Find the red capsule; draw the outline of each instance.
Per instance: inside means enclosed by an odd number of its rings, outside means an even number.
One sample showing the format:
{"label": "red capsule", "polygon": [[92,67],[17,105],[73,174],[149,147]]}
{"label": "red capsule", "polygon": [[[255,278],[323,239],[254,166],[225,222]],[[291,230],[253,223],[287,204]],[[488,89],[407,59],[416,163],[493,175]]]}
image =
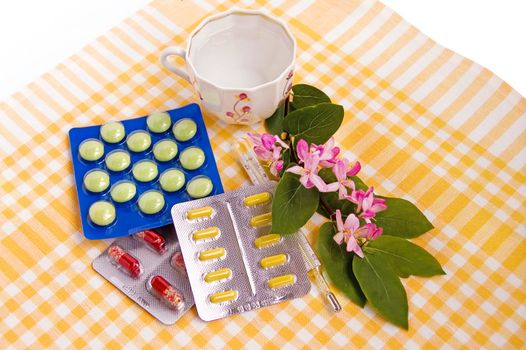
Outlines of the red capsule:
{"label": "red capsule", "polygon": [[149,247],[155,251],[160,254],[164,253],[166,250],[166,242],[165,238],[153,230],[145,230],[136,234],[135,237],[140,240],[146,243]]}
{"label": "red capsule", "polygon": [[176,251],[172,257],[170,261],[171,266],[185,276],[187,276],[187,273],[182,253],[178,251]]}
{"label": "red capsule", "polygon": [[184,298],[182,294],[176,289],[165,279],[159,275],[155,275],[150,279],[149,284],[149,289],[151,293],[160,299],[170,307],[176,309],[181,309],[184,305]]}
{"label": "red capsule", "polygon": [[127,252],[124,249],[117,245],[111,245],[108,250],[108,255],[112,260],[115,263],[125,272],[132,277],[135,278],[139,277],[142,272],[142,267],[140,263],[137,259]]}

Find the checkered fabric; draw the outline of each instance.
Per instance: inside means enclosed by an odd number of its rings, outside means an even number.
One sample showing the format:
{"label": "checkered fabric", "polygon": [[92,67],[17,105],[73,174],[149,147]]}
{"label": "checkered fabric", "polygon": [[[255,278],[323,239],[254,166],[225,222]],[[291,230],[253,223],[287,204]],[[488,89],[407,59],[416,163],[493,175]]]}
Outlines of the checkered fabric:
{"label": "checkered fabric", "polygon": [[[381,3],[372,1],[258,1],[231,2],[159,0],[144,8],[87,47],[0,104],[1,203],[0,212],[0,349],[41,348],[175,348],[360,348],[524,348],[526,344],[526,211],[526,99],[488,70],[435,43]],[[288,22],[299,44],[295,81],[316,84],[345,107],[345,121],[336,136],[347,156],[365,163],[362,177],[380,193],[408,198],[421,208],[437,228],[414,241],[429,250],[443,265],[448,275],[427,279],[412,277],[403,281],[409,295],[410,330],[406,332],[387,323],[368,306],[363,311],[337,292],[344,310],[336,315],[327,310],[315,287],[303,298],[205,324],[192,309],[175,326],[164,326],[94,272],[89,264],[110,242],[85,240],[81,232],[67,136],[69,128],[145,115],[154,110],[171,109],[197,100],[188,84],[162,67],[158,61],[160,51],[167,46],[184,45],[189,33],[205,16],[234,7],[262,8]],[[225,189],[230,191],[250,182],[232,151],[232,142],[243,133],[263,126],[243,127],[225,125],[204,114]],[[313,242],[321,219],[315,217],[309,225]]]}

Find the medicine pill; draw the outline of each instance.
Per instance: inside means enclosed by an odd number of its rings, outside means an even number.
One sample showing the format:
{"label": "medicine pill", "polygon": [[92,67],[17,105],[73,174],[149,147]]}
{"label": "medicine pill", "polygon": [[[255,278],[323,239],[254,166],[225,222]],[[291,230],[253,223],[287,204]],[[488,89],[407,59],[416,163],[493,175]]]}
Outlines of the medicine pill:
{"label": "medicine pill", "polygon": [[163,190],[167,192],[174,192],[180,190],[184,186],[185,182],[185,176],[183,172],[178,169],[171,168],[164,171],[160,176],[160,185]]}
{"label": "medicine pill", "polygon": [[144,192],[139,198],[138,203],[139,208],[143,213],[148,214],[155,214],[159,212],[164,208],[165,204],[165,200],[163,195],[161,192],[154,190]]}
{"label": "medicine pill", "polygon": [[79,145],[79,154],[81,158],[87,161],[96,161],[100,159],[104,154],[104,145],[99,140],[93,139],[88,139],[84,141]]}
{"label": "medicine pill", "polygon": [[198,147],[189,147],[182,151],[179,160],[184,169],[193,170],[197,169],[202,166],[205,161],[205,155],[202,149]]}
{"label": "medicine pill", "polygon": [[159,275],[154,275],[149,281],[149,289],[152,294],[157,297],[171,308],[176,309],[182,309],[184,306],[184,299],[182,294],[169,283],[166,279]]}
{"label": "medicine pill", "polygon": [[154,112],[147,117],[146,122],[149,130],[155,133],[162,133],[166,131],[170,128],[171,124],[171,120],[169,114],[165,112]]}
{"label": "medicine pill", "polygon": [[250,219],[250,225],[253,227],[257,227],[266,225],[271,224],[272,220],[272,213],[270,212],[255,216]]}
{"label": "medicine pill", "polygon": [[224,257],[226,252],[224,248],[220,247],[216,248],[215,248],[202,251],[199,253],[199,260],[203,261],[214,260],[219,259]]}
{"label": "medicine pill", "polygon": [[244,203],[247,206],[254,206],[267,203],[270,202],[271,198],[271,194],[268,192],[264,192],[256,194],[246,197],[245,196]]}
{"label": "medicine pill", "polygon": [[135,131],[131,133],[128,137],[126,142],[128,149],[134,152],[142,152],[146,150],[150,147],[151,143],[151,136],[145,131],[138,130],[140,131]]}
{"label": "medicine pill", "polygon": [[264,269],[268,269],[271,268],[285,264],[288,260],[288,259],[287,255],[283,254],[278,254],[276,255],[268,256],[261,259],[260,264]]}
{"label": "medicine pill", "polygon": [[229,268],[223,268],[209,272],[204,276],[204,280],[208,283],[215,282],[223,280],[230,278],[232,274],[232,270]]}
{"label": "medicine pill", "polygon": [[209,206],[205,206],[207,207],[203,207],[190,210],[186,212],[186,218],[190,220],[194,220],[200,218],[207,218],[211,216],[214,212],[213,208]]}
{"label": "medicine pill", "polygon": [[124,125],[120,122],[109,122],[101,126],[100,132],[101,138],[105,141],[112,144],[118,143],[124,139],[125,135],[125,130]]}
{"label": "medicine pill", "polygon": [[147,246],[155,251],[160,254],[164,253],[166,250],[166,241],[164,237],[155,231],[150,229],[139,231],[134,237],[144,242]]}
{"label": "medicine pill", "polygon": [[176,251],[173,255],[170,260],[170,265],[176,270],[185,276],[187,275],[186,267],[184,261],[182,253],[180,251]]}
{"label": "medicine pill", "polygon": [[296,275],[292,274],[285,274],[287,275],[283,275],[269,279],[268,282],[268,287],[272,289],[283,287],[293,284],[296,282]]}
{"label": "medicine pill", "polygon": [[94,193],[99,193],[105,191],[109,187],[110,183],[110,179],[109,174],[102,170],[92,170],[87,173],[84,177],[84,185],[87,190]]}
{"label": "medicine pill", "polygon": [[120,269],[133,278],[138,278],[142,272],[142,268],[141,264],[138,259],[134,257],[118,245],[112,245],[108,250],[108,255],[114,264]]}
{"label": "medicine pill", "polygon": [[153,161],[147,160],[143,160],[138,162],[134,165],[132,169],[132,173],[134,177],[137,181],[144,182],[148,182],[153,180],[157,177],[158,173],[158,169],[157,165]]}
{"label": "medicine pill", "polygon": [[123,180],[113,185],[110,191],[110,195],[113,200],[118,203],[123,203],[129,201],[135,197],[137,191],[136,186],[132,181]]}
{"label": "medicine pill", "polygon": [[159,161],[166,162],[172,160],[177,155],[178,149],[177,145],[174,141],[167,139],[158,141],[153,148],[153,152],[155,159]]}
{"label": "medicine pill", "polygon": [[281,241],[282,239],[281,235],[277,234],[268,234],[259,237],[254,240],[254,242],[255,246],[259,249],[267,247],[275,244]]}
{"label": "medicine pill", "polygon": [[93,203],[88,210],[88,214],[91,221],[95,224],[101,226],[107,226],[114,222],[116,217],[116,213],[114,205],[110,202],[102,200]]}
{"label": "medicine pill", "polygon": [[198,176],[189,181],[186,190],[189,195],[193,198],[202,198],[208,196],[212,192],[213,188],[213,183],[208,177],[204,176]]}
{"label": "medicine pill", "polygon": [[228,291],[219,292],[211,295],[209,300],[213,303],[220,303],[237,299],[237,295],[238,295],[237,291],[233,290],[226,290]]}
{"label": "medicine pill", "polygon": [[131,159],[129,153],[123,150],[116,150],[109,153],[106,157],[105,162],[106,166],[109,170],[117,172],[122,171],[128,168],[131,162]]}
{"label": "medicine pill", "polygon": [[214,239],[217,238],[220,232],[218,227],[210,227],[208,228],[199,230],[193,233],[192,236],[193,240],[197,241],[202,240]]}
{"label": "medicine pill", "polygon": [[182,142],[187,141],[194,137],[197,131],[197,126],[195,122],[191,119],[185,118],[175,123],[172,129],[175,139]]}

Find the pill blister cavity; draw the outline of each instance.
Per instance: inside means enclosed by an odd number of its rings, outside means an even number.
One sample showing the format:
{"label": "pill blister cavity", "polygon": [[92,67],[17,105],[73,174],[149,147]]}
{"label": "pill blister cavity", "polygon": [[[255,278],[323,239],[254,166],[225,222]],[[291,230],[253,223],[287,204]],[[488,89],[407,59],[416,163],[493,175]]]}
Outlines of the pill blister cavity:
{"label": "pill blister cavity", "polygon": [[283,275],[275,277],[274,277],[268,280],[267,284],[270,289],[282,288],[288,286],[289,286],[295,283],[297,278],[295,274],[285,274],[287,275]]}
{"label": "pill blister cavity", "polygon": [[121,122],[115,121],[113,122],[109,122],[101,126],[100,133],[101,138],[106,142],[112,144],[118,143],[124,139],[125,135],[125,130],[124,126]]}
{"label": "pill blister cavity", "polygon": [[195,198],[202,198],[207,196],[211,193],[213,189],[213,184],[209,177],[203,176],[197,176],[192,179],[188,184],[186,190],[190,197]]}
{"label": "pill blister cavity", "polygon": [[169,114],[165,112],[154,112],[147,117],[146,122],[149,130],[155,133],[162,133],[166,131],[170,128],[171,124],[171,119]]}
{"label": "pill blister cavity", "polygon": [[219,247],[215,248],[204,250],[198,253],[198,258],[200,261],[207,262],[219,260],[224,258],[226,254],[226,250],[222,247]]}
{"label": "pill blister cavity", "polygon": [[271,224],[272,222],[272,214],[273,213],[270,212],[255,216],[250,219],[250,225],[253,227],[259,227]]}
{"label": "pill blister cavity", "polygon": [[268,269],[283,265],[288,262],[288,255],[284,254],[278,254],[274,255],[265,257],[260,260],[260,266],[265,269]]}
{"label": "pill blister cavity", "polygon": [[160,176],[159,182],[162,189],[167,192],[175,192],[179,190],[184,186],[185,182],[185,177],[184,173],[180,170],[175,168],[171,168],[164,171]]}
{"label": "pill blister cavity", "polygon": [[245,197],[243,203],[247,206],[254,206],[269,203],[271,199],[271,195],[270,192],[264,192],[256,194]]}
{"label": "pill blister cavity", "polygon": [[192,119],[186,118],[175,123],[172,129],[175,139],[182,142],[188,141],[194,137],[197,131],[197,125]]}
{"label": "pill blister cavity", "polygon": [[166,250],[166,239],[160,234],[154,230],[148,229],[139,232],[133,236],[138,240],[141,241],[149,248],[159,254],[163,254]]}
{"label": "pill blister cavity", "polygon": [[186,216],[188,220],[193,220],[206,218],[210,218],[214,212],[214,209],[210,206],[207,206],[203,207],[189,210],[186,212]]}
{"label": "pill blister cavity", "polygon": [[178,148],[176,143],[169,139],[164,139],[159,141],[155,144],[153,148],[153,152],[155,159],[162,162],[166,162],[171,160],[175,158],[178,152]]}
{"label": "pill blister cavity", "polygon": [[110,195],[113,201],[120,203],[124,203],[129,201],[134,198],[137,192],[136,186],[132,181],[123,180],[118,182],[113,185],[110,191]]}
{"label": "pill blister cavity", "polygon": [[140,261],[118,245],[113,245],[108,248],[107,254],[113,264],[120,270],[128,275],[133,278],[137,278],[141,275],[143,270]]}
{"label": "pill blister cavity", "polygon": [[201,148],[193,146],[194,147],[189,147],[182,151],[179,159],[182,167],[188,170],[195,170],[202,166],[205,161],[205,154]]}
{"label": "pill blister cavity", "polygon": [[205,282],[210,283],[222,281],[229,279],[232,275],[232,270],[229,268],[222,268],[217,270],[211,271],[205,274],[203,278]]}
{"label": "pill blister cavity", "polygon": [[96,139],[87,139],[80,143],[79,148],[79,154],[81,158],[87,161],[96,161],[100,159],[104,154],[104,147],[103,143]]}
{"label": "pill blister cavity", "polygon": [[163,277],[159,275],[152,276],[147,283],[147,290],[172,309],[179,310],[184,307],[184,297],[182,293],[178,290],[170,283]]}
{"label": "pill blister cavity", "polygon": [[254,244],[256,248],[261,249],[272,246],[282,241],[282,236],[279,234],[268,234],[259,237],[254,240]]}
{"label": "pill blister cavity", "polygon": [[195,241],[209,241],[217,239],[219,236],[220,232],[219,228],[214,226],[214,227],[205,228],[205,229],[198,230],[192,233],[192,239]]}
{"label": "pill blister cavity", "polygon": [[155,190],[151,190],[145,192],[139,197],[138,204],[140,211],[146,214],[155,214],[159,212],[164,208],[165,204],[165,200],[163,194],[160,192]]}
{"label": "pill blister cavity", "polygon": [[182,253],[180,251],[176,251],[172,256],[170,260],[170,264],[174,269],[180,273],[185,276],[187,276],[186,266],[184,260]]}
{"label": "pill blister cavity", "polygon": [[151,136],[146,131],[142,130],[138,130],[129,134],[126,141],[127,146],[129,150],[136,153],[145,151],[150,147],[151,143]]}
{"label": "pill blister cavity", "polygon": [[83,182],[86,189],[91,192],[95,193],[99,193],[105,191],[109,187],[110,183],[110,178],[107,172],[99,169],[95,169],[90,171],[85,174]]}
{"label": "pill blister cavity", "polygon": [[105,159],[105,163],[107,168],[112,171],[117,172],[122,171],[128,168],[131,163],[131,159],[129,153],[123,150],[115,150],[107,154]]}
{"label": "pill blister cavity", "polygon": [[102,200],[101,201],[97,201],[92,204],[91,205],[88,211],[89,218],[91,222],[99,226],[107,226],[111,224],[115,221],[116,215],[116,211],[114,205],[110,202]]}
{"label": "pill blister cavity", "polygon": [[149,182],[153,180],[157,177],[158,173],[158,168],[155,162],[148,160],[143,160],[138,162],[133,166],[132,171],[133,176],[137,181],[144,182]]}
{"label": "pill blister cavity", "polygon": [[235,290],[226,290],[228,291],[224,291],[212,294],[209,298],[210,302],[215,303],[222,303],[236,300],[238,296],[238,292]]}

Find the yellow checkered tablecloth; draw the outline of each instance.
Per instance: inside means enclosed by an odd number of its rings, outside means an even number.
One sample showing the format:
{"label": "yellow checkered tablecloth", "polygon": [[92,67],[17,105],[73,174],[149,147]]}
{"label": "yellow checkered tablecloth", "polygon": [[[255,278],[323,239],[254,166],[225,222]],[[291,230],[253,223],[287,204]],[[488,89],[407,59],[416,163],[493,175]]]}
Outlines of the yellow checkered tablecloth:
{"label": "yellow checkered tablecloth", "polygon": [[[196,1],[156,1],[81,51],[0,104],[1,185],[0,234],[0,349],[56,347],[65,349],[80,348],[180,348],[350,348],[361,347],[376,348],[524,348],[526,344],[526,224],[526,100],[495,75],[475,63],[436,44],[383,4],[372,1],[247,1],[243,3]],[[66,133],[72,127],[144,115],[152,111],[170,109],[196,100],[189,85],[161,67],[158,61],[160,50],[169,45],[183,45],[190,31],[206,16],[236,6],[265,9],[287,21],[299,43],[296,82],[315,83],[346,108],[346,119],[336,136],[348,155],[365,163],[362,177],[376,186],[378,192],[409,198],[421,208],[437,228],[415,241],[433,253],[444,266],[447,276],[424,279],[412,277],[404,281],[409,297],[410,329],[407,333],[383,321],[369,306],[362,310],[337,293],[344,309],[339,315],[328,312],[314,287],[307,297],[208,323],[201,321],[193,309],[174,326],[163,326],[92,270],[90,264],[109,242],[87,240],[82,236]],[[249,182],[231,149],[231,141],[252,128],[228,126],[204,116],[226,190],[235,189]],[[319,217],[310,224],[314,240]]]}

